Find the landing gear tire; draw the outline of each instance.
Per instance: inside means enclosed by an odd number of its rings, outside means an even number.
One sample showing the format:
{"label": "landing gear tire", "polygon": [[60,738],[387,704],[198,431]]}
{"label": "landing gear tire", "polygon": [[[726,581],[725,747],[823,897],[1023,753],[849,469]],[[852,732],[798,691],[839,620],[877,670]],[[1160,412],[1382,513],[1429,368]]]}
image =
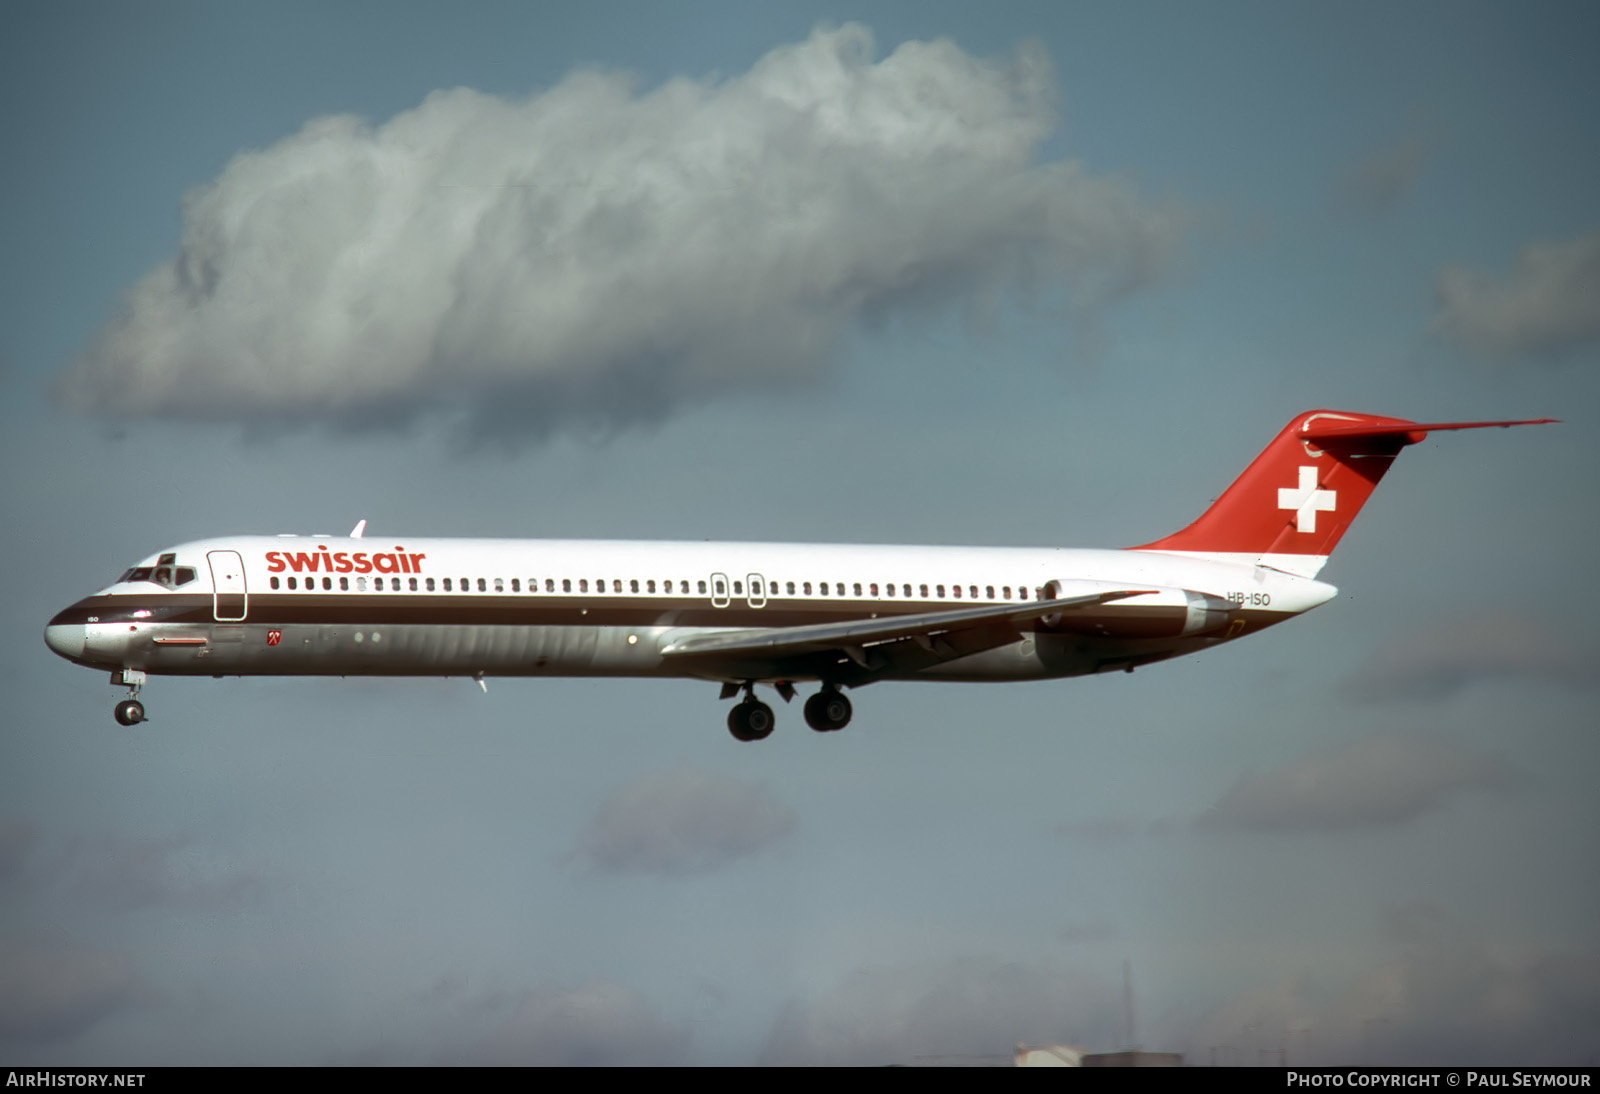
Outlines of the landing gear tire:
{"label": "landing gear tire", "polygon": [[135,699],[127,699],[117,704],[114,710],[114,716],[117,722],[121,725],[130,727],[146,721],[145,710],[142,703]]}
{"label": "landing gear tire", "polygon": [[770,735],[775,725],[775,717],[771,707],[752,698],[744,701],[731,708],[728,718],[728,727],[730,732],[737,740],[746,742],[761,740]]}
{"label": "landing gear tire", "polygon": [[840,730],[850,722],[853,712],[850,700],[830,686],[809,697],[804,705],[804,717],[809,726],[820,733]]}

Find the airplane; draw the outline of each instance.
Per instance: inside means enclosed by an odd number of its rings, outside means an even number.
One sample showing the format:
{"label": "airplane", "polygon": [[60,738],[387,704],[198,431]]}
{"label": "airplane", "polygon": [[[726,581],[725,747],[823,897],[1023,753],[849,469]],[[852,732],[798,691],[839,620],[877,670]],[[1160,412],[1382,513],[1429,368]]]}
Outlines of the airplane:
{"label": "airplane", "polygon": [[741,742],[769,736],[776,716],[753,689],[769,685],[787,703],[803,681],[821,685],[802,705],[806,724],[823,733],[844,728],[854,711],[845,691],[884,680],[1013,681],[1124,671],[1228,643],[1309,611],[1338,593],[1316,576],[1400,450],[1432,432],[1549,423],[1554,419],[1431,423],[1318,409],[1297,415],[1196,521],[1176,533],[1138,547],[1106,550],[721,542],[597,541],[367,537],[364,519],[348,536],[234,536],[186,543],[146,557],[106,587],[59,612],[44,629],[48,648],[74,663],[102,670],[128,691],[113,713],[124,727],[147,720],[139,691],[152,675],[463,676],[484,684],[488,676],[688,677],[720,684],[722,700],[743,696],[729,711],[728,730]]}

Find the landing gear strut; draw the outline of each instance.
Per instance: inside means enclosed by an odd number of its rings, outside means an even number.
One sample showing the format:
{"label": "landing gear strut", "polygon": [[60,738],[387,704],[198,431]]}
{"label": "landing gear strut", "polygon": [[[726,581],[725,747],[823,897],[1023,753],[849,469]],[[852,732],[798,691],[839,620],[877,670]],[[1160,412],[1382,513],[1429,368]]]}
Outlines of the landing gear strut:
{"label": "landing gear strut", "polygon": [[125,669],[112,673],[111,681],[114,685],[119,684],[126,685],[129,689],[127,698],[115,705],[114,712],[115,720],[121,725],[129,727],[142,723],[146,720],[145,708],[137,697],[146,679],[146,674],[143,670]]}
{"label": "landing gear strut", "polygon": [[804,707],[805,720],[810,727],[820,732],[837,731],[849,723],[853,713],[851,701],[832,686],[828,685],[806,700]]}

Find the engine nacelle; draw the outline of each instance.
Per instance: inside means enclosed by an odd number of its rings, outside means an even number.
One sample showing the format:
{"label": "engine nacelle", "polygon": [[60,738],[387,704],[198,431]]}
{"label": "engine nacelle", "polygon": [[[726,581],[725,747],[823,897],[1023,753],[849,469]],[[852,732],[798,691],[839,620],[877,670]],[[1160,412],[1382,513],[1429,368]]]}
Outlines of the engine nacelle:
{"label": "engine nacelle", "polygon": [[1149,589],[1145,594],[1102,603],[1091,603],[1047,615],[1041,620],[1047,629],[1057,632],[1126,639],[1150,639],[1198,636],[1225,630],[1234,617],[1235,604],[1214,595],[1175,587],[1126,585],[1102,581],[1066,579],[1048,581],[1042,590],[1047,599],[1070,598],[1129,588]]}

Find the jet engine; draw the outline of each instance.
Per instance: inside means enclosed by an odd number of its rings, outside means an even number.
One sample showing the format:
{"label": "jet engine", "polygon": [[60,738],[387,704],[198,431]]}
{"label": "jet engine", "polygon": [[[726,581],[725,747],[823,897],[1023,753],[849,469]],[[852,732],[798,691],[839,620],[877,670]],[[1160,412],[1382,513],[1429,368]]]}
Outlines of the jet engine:
{"label": "jet engine", "polygon": [[1048,581],[1042,590],[1047,599],[1067,598],[1130,588],[1149,589],[1144,594],[1101,603],[1091,603],[1045,615],[1041,621],[1050,631],[1123,639],[1149,639],[1200,636],[1224,630],[1232,620],[1235,603],[1211,594],[1176,587],[1128,585],[1099,581],[1065,579]]}

